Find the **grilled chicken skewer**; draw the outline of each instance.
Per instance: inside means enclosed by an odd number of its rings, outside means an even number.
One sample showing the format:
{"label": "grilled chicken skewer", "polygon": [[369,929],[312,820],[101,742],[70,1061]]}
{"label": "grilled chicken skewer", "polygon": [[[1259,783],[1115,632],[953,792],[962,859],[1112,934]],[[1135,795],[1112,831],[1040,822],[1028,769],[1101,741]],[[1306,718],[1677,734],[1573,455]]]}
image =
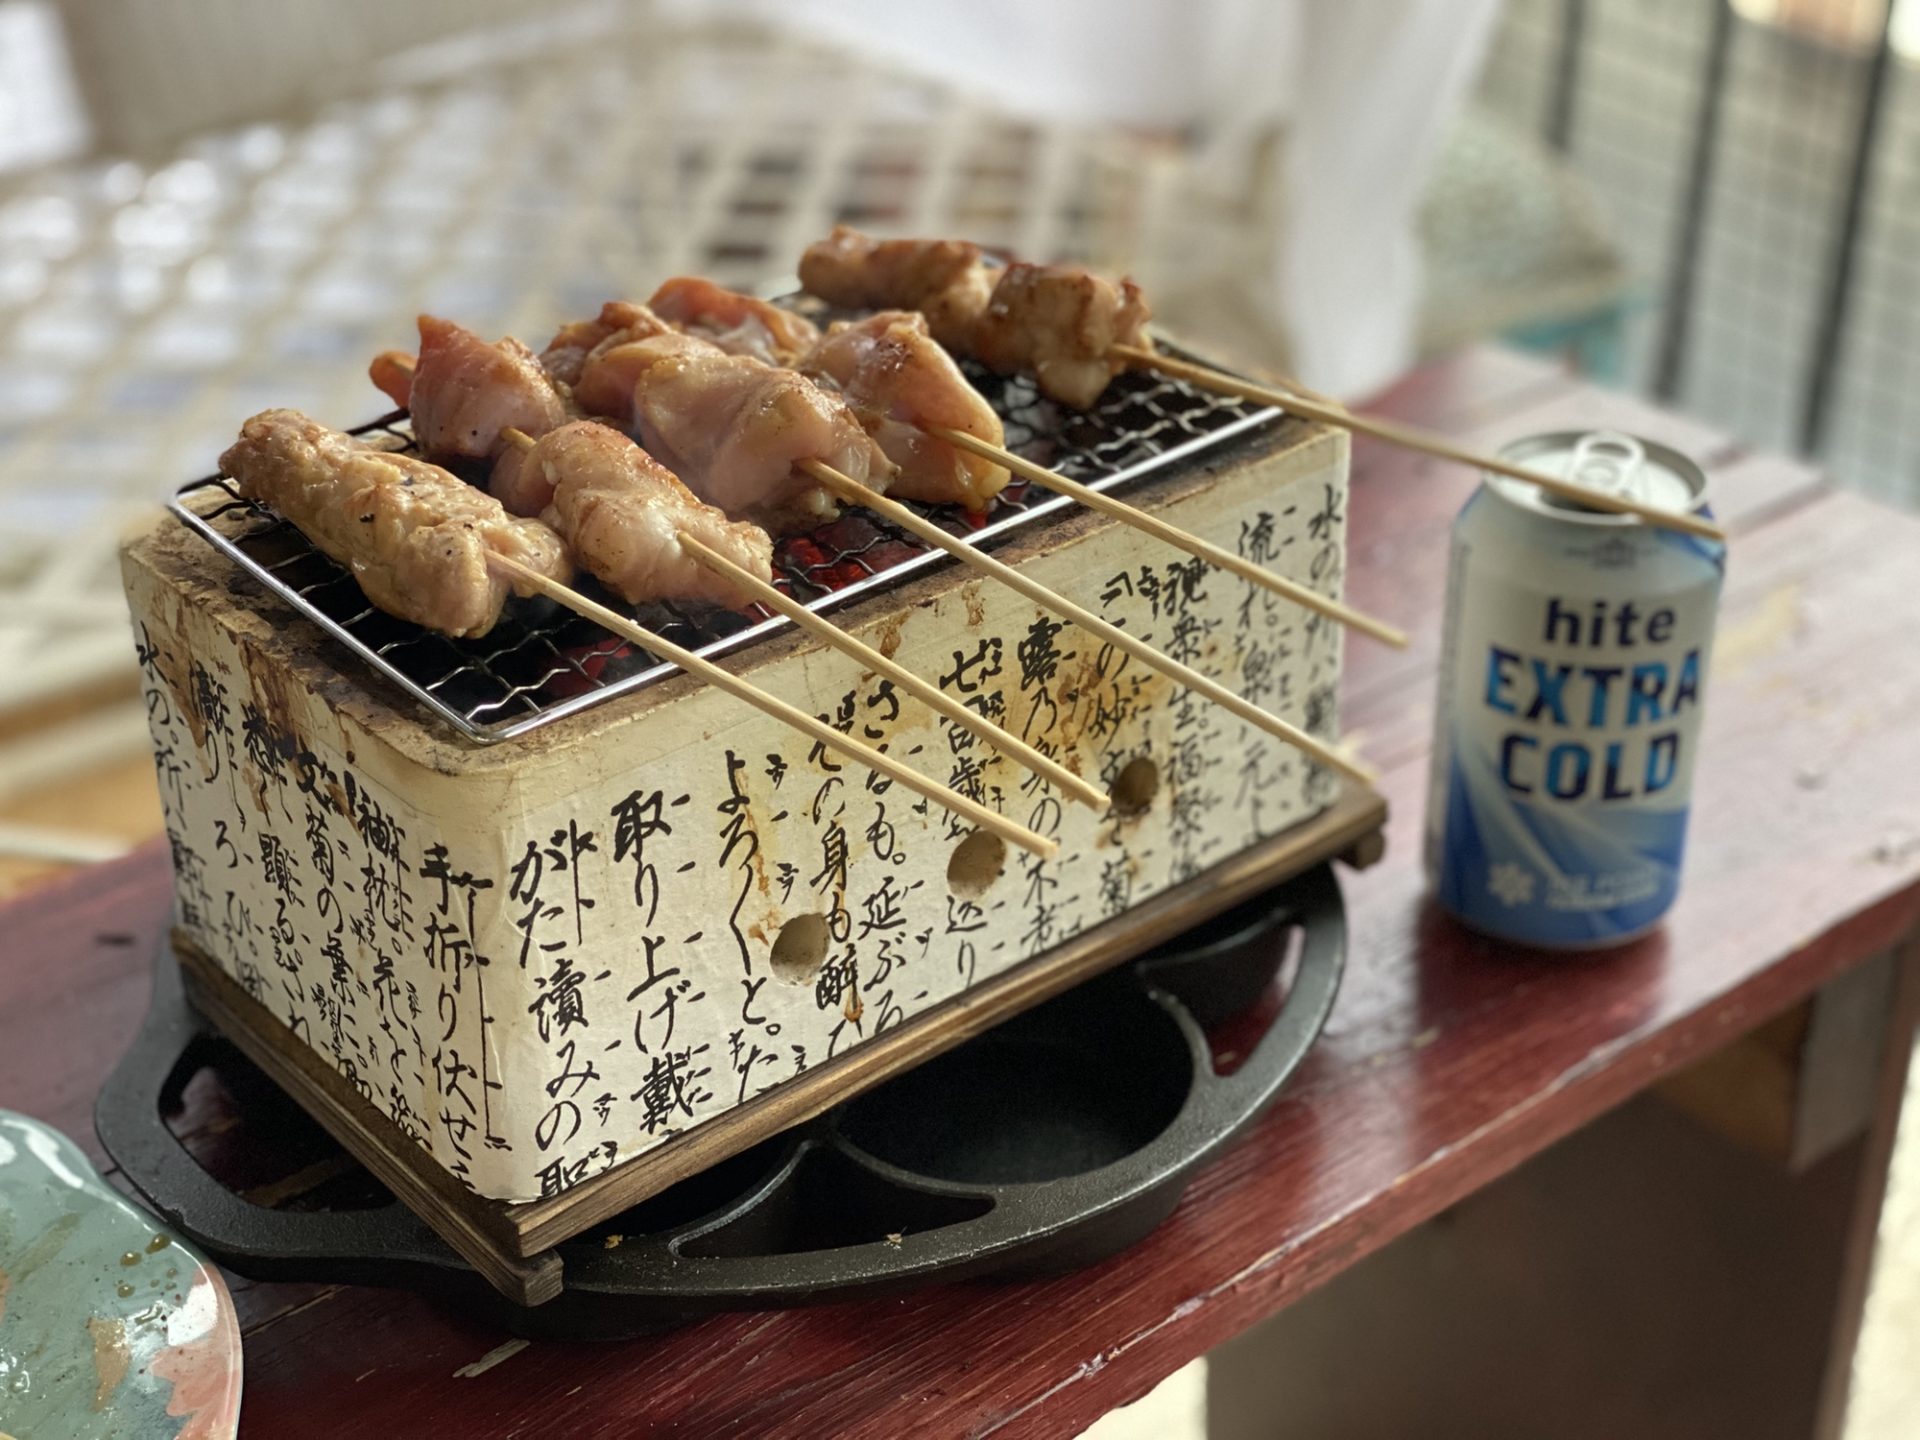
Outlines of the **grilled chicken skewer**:
{"label": "grilled chicken skewer", "polygon": [[[715,536],[692,524],[674,528],[671,506],[655,507],[659,528],[647,536],[662,546],[676,546],[683,564],[702,568],[716,589],[745,601],[758,601],[890,681],[948,719],[1001,750],[1078,801],[1104,811],[1110,802],[1104,792],[899,664],[788,597],[770,583],[765,533],[739,522],[723,522],[738,530],[751,530],[760,540],[749,561],[743,565],[739,546],[715,545]],[[548,516],[561,510],[556,528],[573,540],[578,561],[604,583],[611,583],[597,563],[589,535],[576,539],[566,523],[564,499],[576,486],[575,469],[589,470],[588,485],[609,467],[609,455],[622,445],[673,480],[624,434],[590,422],[575,422],[536,440],[510,428],[504,438],[528,452],[527,472],[537,471],[553,480],[556,498]],[[610,518],[608,526],[626,535],[633,529],[622,516]],[[621,467],[634,467],[637,463],[622,453]],[[590,430],[608,438],[588,440]]]}
{"label": "grilled chicken skewer", "polygon": [[[861,321],[835,323],[801,366],[835,380],[900,472],[887,493],[907,498],[961,503],[981,511],[1014,472],[1139,529],[1284,598],[1388,644],[1404,649],[1408,642],[1404,632],[1128,504],[1005,450],[1001,421],[931,335],[927,320],[917,313],[883,310]],[[953,242],[926,242],[939,263],[908,265],[917,242],[869,242],[877,252],[906,257],[894,263],[907,279],[954,285],[950,264],[964,248]],[[1006,279],[1020,298],[1009,313],[1042,305],[1054,270],[1026,266],[1034,275]],[[836,277],[845,279],[850,230],[835,231]],[[945,305],[950,324],[958,322],[959,303]],[[1014,361],[1018,355],[1002,341],[1003,356]],[[1112,303],[1116,315],[1126,306],[1123,298]],[[1082,310],[1099,309],[1098,302],[1087,301]],[[1091,370],[1080,381],[1091,385]]]}
{"label": "grilled chicken skewer", "polygon": [[[833,384],[899,471],[887,493],[924,502],[959,504],[974,513],[983,513],[1012,478],[1003,460],[1005,433],[999,416],[960,371],[949,353],[933,338],[924,315],[885,309],[858,322],[837,322],[798,363],[803,372]],[[978,443],[979,450],[961,448],[949,437],[955,431]]]}
{"label": "grilled chicken skewer", "polygon": [[[889,493],[981,511],[1010,479],[1008,469],[931,433],[932,426],[957,429],[990,446],[1005,439],[999,418],[928,333],[920,316],[897,311],[834,327],[826,338],[801,316],[692,276],[663,283],[649,305],[610,301],[595,319],[564,326],[537,359],[511,340],[491,346],[451,323],[422,316],[422,357],[414,371],[405,352],[385,351],[369,369],[376,383],[398,404],[416,410],[416,433],[432,455],[497,456],[493,490],[514,509],[514,494],[520,453],[497,445],[503,423],[537,437],[579,411],[635,427],[634,388],[642,372],[669,350],[689,363],[720,351],[799,370],[830,389],[874,439],[878,454],[846,434],[817,457],[872,480],[881,473],[880,460],[895,467]],[[734,367],[735,374],[757,376],[762,386],[752,402],[791,419],[796,411],[838,410],[792,381]],[[838,507],[815,486],[802,486],[790,503],[771,507],[800,528],[831,517]],[[608,363],[612,351],[652,339],[659,344]],[[644,406],[663,427],[672,427],[650,406]]]}
{"label": "grilled chicken skewer", "polygon": [[[724,362],[715,353],[726,344],[791,353],[813,335],[813,345],[796,363],[811,375],[833,384],[894,471],[887,493],[982,511],[1016,471],[1283,597],[1392,645],[1406,645],[1403,632],[1155,517],[1004,450],[1002,422],[931,335],[923,316],[895,310],[832,326],[823,338],[802,318],[698,278],[668,280],[654,295],[687,330],[676,329],[651,305],[609,301],[594,320],[564,326],[542,354],[538,368],[572,386],[572,401],[640,431],[655,445],[725,443],[729,455],[697,464],[696,486],[711,500],[787,528],[805,529],[838,513],[832,496],[800,478],[793,462],[808,457],[864,482],[877,472],[873,450],[855,444],[842,416],[805,387],[753,366],[750,355]],[[547,499],[518,499],[521,454],[498,443],[487,422],[514,407],[533,411],[554,382],[527,365],[523,346],[506,356],[458,328],[423,316],[421,333],[436,341],[438,366],[417,384],[423,401],[440,388],[454,389],[460,400],[429,407],[469,418],[469,430],[498,451],[492,489],[515,513],[539,514]],[[732,423],[712,409],[712,397],[729,389],[739,398]],[[911,253],[918,242],[878,242],[880,253]],[[403,373],[406,356],[390,351],[377,362]],[[688,409],[686,387],[698,386],[705,412]],[[676,453],[676,468],[687,472],[696,459]],[[930,242],[926,248],[957,254],[951,242]],[[405,378],[387,388],[397,398],[407,393]],[[489,385],[505,392],[489,405]],[[654,365],[671,359],[672,376]]]}
{"label": "grilled chicken skewer", "polygon": [[594,320],[564,326],[539,358],[510,340],[493,347],[448,322],[422,316],[423,356],[413,369],[405,352],[389,351],[377,358],[369,372],[388,394],[416,413],[416,433],[431,454],[496,457],[489,488],[512,510],[538,514],[548,499],[538,481],[522,481],[526,455],[498,438],[503,427],[539,437],[582,410],[639,433],[649,450],[713,506],[786,530],[807,529],[838,516],[838,502],[793,466],[799,458],[817,458],[884,490],[895,468],[843,400],[797,373],[744,354],[730,354],[711,339],[674,329],[647,306],[611,301]]}
{"label": "grilled chicken skewer", "polygon": [[[696,535],[753,578],[771,578],[771,541],[763,530],[702,502],[672,473],[620,431],[592,420],[571,420],[543,432],[537,440],[521,427],[501,423],[485,438],[488,448],[500,451],[489,484],[494,499],[515,515],[539,519],[559,534],[579,565],[630,604],[666,599],[744,607],[758,597],[689,559],[676,542],[683,532]],[[387,352],[375,362],[375,373],[386,368],[395,398],[425,400],[434,385],[455,384],[475,396],[468,410],[495,418],[506,415],[513,396],[487,406],[482,389],[468,387],[466,377],[448,367],[432,375],[403,352]],[[499,375],[490,358],[496,347],[466,345],[465,355],[486,374]],[[512,374],[503,384],[517,388],[524,379]]]}
{"label": "grilled chicken skewer", "polygon": [[[315,546],[348,569],[372,603],[387,613],[453,637],[484,636],[498,620],[511,582],[488,562],[504,556],[529,573],[562,583],[573,573],[559,535],[540,521],[511,517],[497,501],[434,464],[369,447],[294,410],[265,410],[249,420],[219,462],[244,497],[271,507],[299,528]],[[512,585],[522,595],[533,593],[526,581]]]}
{"label": "grilled chicken skewer", "polygon": [[[832,462],[843,453],[864,469],[879,452],[846,410],[800,376],[743,355],[727,355],[709,342],[678,332],[647,333],[656,319],[643,307],[608,307],[598,321],[564,330],[547,352],[569,354],[591,340],[579,365],[573,393],[611,397],[631,385],[627,423],[639,428],[649,450],[682,476],[696,493],[725,509],[809,526],[833,507],[833,497],[874,508],[930,543],[1089,630],[1259,727],[1352,776],[1367,773],[1321,742],[943,531]],[[511,478],[516,487],[522,484],[525,460]],[[524,509],[539,497],[527,496],[515,501]]]}
{"label": "grilled chicken skewer", "polygon": [[1422,430],[1358,416],[1297,386],[1271,387],[1159,353],[1144,329],[1151,314],[1137,286],[1125,278],[1115,283],[1078,267],[1010,264],[994,273],[978,247],[951,240],[876,240],[842,225],[804,252],[798,271],[804,288],[835,305],[892,305],[940,315],[933,332],[944,343],[1002,373],[1031,369],[1043,394],[1077,408],[1089,408],[1114,377],[1129,367],[1152,368],[1222,394],[1247,399],[1435,457],[1533,483],[1547,492],[1596,509],[1635,516],[1657,526],[1724,542],[1723,529],[1697,516],[1669,511],[1459,447]]}
{"label": "grilled chicken skewer", "polygon": [[972,356],[1000,374],[1031,372],[1043,394],[1073,408],[1086,409],[1130,362],[1111,353],[1116,344],[1143,344],[1150,311],[1139,288],[1128,278],[1115,282],[1078,267],[1010,263],[997,269],[987,267],[981,247],[951,240],[877,240],[840,225],[826,239],[807,247],[798,270],[804,288],[835,306],[867,308],[878,306],[917,310],[927,315],[935,338],[954,351]]}
{"label": "grilled chicken skewer", "polygon": [[422,314],[417,320],[421,343],[417,358],[400,351],[385,351],[371,363],[370,378],[411,416],[415,437],[427,454],[439,457],[485,458],[498,452],[500,430],[508,425],[538,435],[578,415],[568,395],[524,345],[510,337],[490,345],[456,323]]}
{"label": "grilled chicken skewer", "polygon": [[[644,364],[639,360],[666,347],[687,356],[711,353],[708,347],[799,371],[837,393],[896,470],[886,491],[931,503],[953,503],[981,512],[1011,477],[1007,469],[930,433],[934,425],[961,430],[986,444],[997,445],[1005,438],[1000,419],[929,334],[922,316],[895,311],[833,326],[825,337],[801,316],[696,277],[680,277],[663,283],[647,306],[611,301],[596,319],[563,327],[542,355],[542,363],[573,386],[581,408],[632,426],[635,416],[630,396]],[[618,346],[675,335],[688,337],[628,358],[637,364],[605,363]],[[793,519],[832,513],[817,497]]]}
{"label": "grilled chicken skewer", "polygon": [[[772,453],[772,458],[843,501],[872,509],[933,546],[1080,626],[1257,727],[1350,777],[1371,781],[1371,772],[1302,730],[1229,691],[1214,680],[1169,657],[1075,603],[959,539],[816,454],[797,446]],[[635,371],[634,412],[649,446],[657,454],[672,453],[673,440],[649,433],[648,408],[660,402],[654,369],[679,363],[690,336],[663,336],[594,353],[581,377],[583,388],[598,363]],[[744,356],[730,356],[730,367],[688,370],[685,375],[686,416],[735,414],[739,405],[724,392],[752,382],[748,369],[792,376]],[[716,484],[710,472],[703,475],[697,466],[725,453],[724,430],[702,428],[697,422],[687,431],[704,448],[687,450],[683,473],[695,490],[715,499]],[[791,475],[773,478],[781,494],[792,493]],[[764,463],[751,479],[763,484],[768,476]],[[718,395],[702,395],[702,386],[715,384]],[[732,480],[744,482],[750,477],[743,468]],[[662,357],[646,363],[649,352]]]}
{"label": "grilled chicken skewer", "polygon": [[[676,476],[623,433],[595,421],[572,421],[535,439],[510,426],[502,437],[524,451],[513,494],[498,496],[515,514],[537,515],[564,538],[577,564],[630,604],[666,598],[742,608],[762,598],[759,588],[771,580],[771,540],[758,525],[729,519],[725,513],[700,501]],[[721,571],[691,559],[681,542],[690,538],[725,558],[732,569]]]}

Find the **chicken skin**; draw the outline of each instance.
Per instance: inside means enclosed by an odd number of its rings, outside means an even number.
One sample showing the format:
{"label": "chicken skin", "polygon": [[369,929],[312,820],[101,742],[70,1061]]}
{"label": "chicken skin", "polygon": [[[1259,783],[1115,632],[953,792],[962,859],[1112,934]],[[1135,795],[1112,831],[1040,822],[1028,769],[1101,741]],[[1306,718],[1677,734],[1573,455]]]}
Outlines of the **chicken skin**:
{"label": "chicken skin", "polygon": [[1001,419],[932,336],[923,315],[890,309],[856,322],[836,322],[802,363],[802,369],[833,384],[897,470],[888,493],[925,502],[959,504],[975,512],[983,511],[1011,479],[1008,469],[927,432],[925,426],[960,430],[998,447],[1005,442]]}
{"label": "chicken skin", "polygon": [[863,309],[886,308],[917,310],[926,316],[933,338],[957,353],[971,353],[972,331],[987,308],[995,275],[984,263],[981,247],[964,241],[899,239],[877,240],[847,226],[836,226],[827,238],[808,247],[800,260],[799,275],[804,289],[838,307]]}
{"label": "chicken skin", "polygon": [[499,502],[443,469],[413,457],[381,451],[324,426],[295,410],[268,410],[249,419],[220,462],[243,496],[273,508],[300,529],[315,546],[348,569],[372,603],[389,614],[456,638],[484,636],[497,622],[509,589],[532,593],[489,567],[488,555],[502,555],[563,583],[572,573],[561,537],[545,523],[510,516]]}
{"label": "chicken skin", "polygon": [[565,539],[576,562],[630,604],[667,599],[742,608],[754,598],[692,558],[678,542],[684,531],[764,581],[771,580],[771,540],[756,524],[730,520],[722,511],[701,502],[675,475],[621,432],[595,421],[569,422],[539,438],[525,455],[513,494],[498,496],[515,513],[536,514]]}
{"label": "chicken skin", "polygon": [[973,332],[971,353],[996,373],[1032,372],[1043,395],[1079,410],[1091,407],[1114,377],[1129,366],[1111,353],[1114,344],[1148,345],[1144,327],[1151,313],[1137,285],[1126,277],[1116,282],[1077,267],[1016,264],[1005,267]]}
{"label": "chicken skin", "polygon": [[564,390],[553,381],[530,350],[512,337],[491,345],[457,324],[424,314],[417,319],[421,342],[417,361],[400,351],[384,351],[369,367],[373,382],[410,413],[415,436],[426,453],[442,457],[485,458],[500,448],[500,431],[509,426],[537,436],[571,418],[572,408]]}
{"label": "chicken skin", "polygon": [[685,335],[671,334],[597,353],[582,376],[583,392],[600,366],[631,385],[631,420],[644,446],[704,500],[731,515],[749,517],[781,533],[811,527],[838,514],[836,501],[796,465],[816,459],[859,481],[884,489],[894,469],[845,403],[795,371],[777,368]]}
{"label": "chicken skin", "polygon": [[934,338],[956,353],[972,356],[1000,374],[1031,372],[1044,395],[1072,408],[1089,408],[1127,362],[1110,356],[1113,344],[1145,345],[1150,310],[1138,286],[1128,279],[1113,281],[1077,266],[1012,263],[994,271],[985,265],[978,246],[950,240],[878,240],[838,226],[829,237],[809,247],[801,259],[800,277],[808,290],[833,304],[852,307],[893,307],[924,312]]}
{"label": "chicken skin", "polygon": [[817,327],[804,317],[756,297],[729,290],[701,277],[679,276],[664,282],[650,299],[649,307],[653,313],[679,330],[711,340],[727,353],[748,355],[771,364],[789,367],[816,345],[821,335]]}

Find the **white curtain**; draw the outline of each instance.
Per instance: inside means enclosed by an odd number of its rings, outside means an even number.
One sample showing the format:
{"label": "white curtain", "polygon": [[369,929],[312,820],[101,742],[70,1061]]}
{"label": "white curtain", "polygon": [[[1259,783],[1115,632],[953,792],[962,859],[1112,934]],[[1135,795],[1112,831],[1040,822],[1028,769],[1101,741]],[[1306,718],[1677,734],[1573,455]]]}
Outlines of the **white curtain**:
{"label": "white curtain", "polygon": [[665,0],[686,16],[730,12],[828,37],[953,80],[1016,112],[1054,120],[1109,122],[1189,134],[1200,147],[1200,172],[1226,193],[1252,186],[1267,192],[1274,223],[1250,261],[1263,271],[1252,290],[1269,298],[1299,377],[1318,388],[1353,397],[1383,384],[1411,361],[1420,286],[1415,211],[1432,156],[1478,65],[1499,0],[914,0]]}

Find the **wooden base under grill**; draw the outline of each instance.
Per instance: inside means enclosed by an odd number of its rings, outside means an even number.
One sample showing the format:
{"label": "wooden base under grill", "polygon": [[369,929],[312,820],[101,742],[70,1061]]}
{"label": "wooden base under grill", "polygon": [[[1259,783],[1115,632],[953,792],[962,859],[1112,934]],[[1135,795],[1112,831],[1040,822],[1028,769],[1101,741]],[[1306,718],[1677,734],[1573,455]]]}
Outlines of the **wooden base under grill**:
{"label": "wooden base under grill", "polygon": [[515,1302],[532,1307],[554,1297],[561,1287],[561,1259],[553,1247],[740,1151],[834,1106],[1113,965],[1133,957],[1250,897],[1319,863],[1340,857],[1356,867],[1373,864],[1383,852],[1384,799],[1370,790],[1349,788],[1333,806],[1312,820],[1232,858],[983,985],[556,1197],[515,1205],[472,1194],[205,955],[179,937],[175,941],[188,991],[199,1008],[456,1251]]}

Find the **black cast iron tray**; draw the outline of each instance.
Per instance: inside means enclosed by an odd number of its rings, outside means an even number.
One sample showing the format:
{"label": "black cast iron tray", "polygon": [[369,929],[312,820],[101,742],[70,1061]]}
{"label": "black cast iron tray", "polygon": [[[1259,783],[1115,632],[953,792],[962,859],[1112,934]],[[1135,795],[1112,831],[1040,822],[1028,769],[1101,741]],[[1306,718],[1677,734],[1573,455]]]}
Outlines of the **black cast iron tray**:
{"label": "black cast iron tray", "polygon": [[[1345,954],[1344,911],[1332,869],[1323,865],[796,1128],[715,1166],[563,1245],[564,1291],[532,1310],[506,1300],[344,1153],[185,1001],[172,952],[162,946],[149,1018],[97,1100],[95,1124],[102,1143],[152,1209],[226,1268],[255,1279],[399,1286],[427,1292],[528,1338],[612,1338],[672,1327],[717,1311],[779,1307],[852,1298],[936,1281],[1058,1273],[1110,1256],[1145,1235],[1174,1208],[1193,1169],[1218,1151],[1271,1101],[1319,1034],[1334,1001]],[[228,1173],[216,1180],[166,1124],[205,1071],[227,1090],[235,1114],[220,1126]],[[333,1174],[286,1200],[277,1185],[248,1185],[244,1172],[272,1159],[280,1172]]]}

